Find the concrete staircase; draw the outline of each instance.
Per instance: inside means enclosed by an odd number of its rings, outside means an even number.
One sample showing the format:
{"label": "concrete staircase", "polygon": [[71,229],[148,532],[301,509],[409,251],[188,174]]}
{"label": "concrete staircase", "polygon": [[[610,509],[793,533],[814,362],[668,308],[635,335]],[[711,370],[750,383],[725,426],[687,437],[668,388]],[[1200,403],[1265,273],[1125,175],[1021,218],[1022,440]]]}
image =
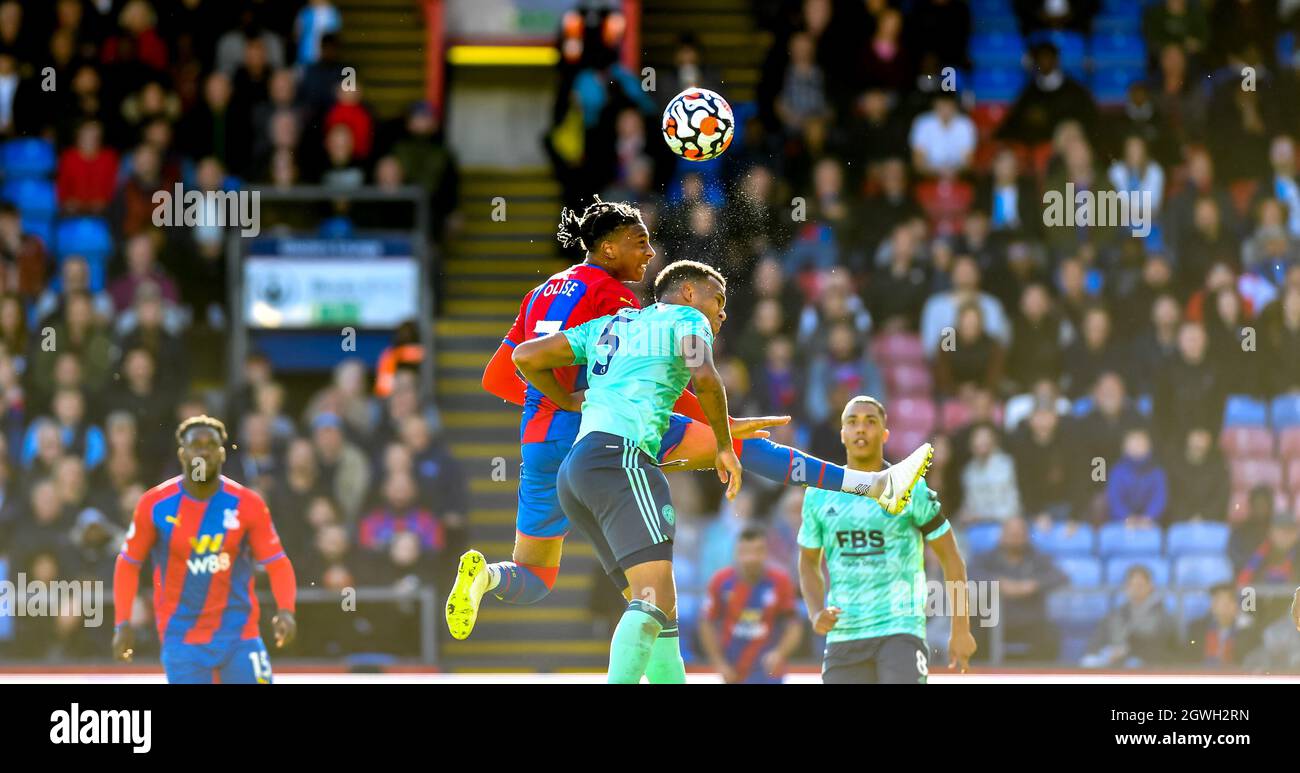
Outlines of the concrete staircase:
{"label": "concrete staircase", "polygon": [[[461,201],[466,227],[448,246],[441,272],[446,285],[445,302],[436,324],[438,385],[437,396],[451,448],[471,479],[472,507],[470,515],[472,544],[491,561],[509,559],[513,545],[519,466],[519,409],[484,392],[480,382],[484,367],[516,316],[523,295],[566,264],[556,256],[555,232],[560,210],[559,189],[547,169],[494,171],[468,168],[462,175]],[[526,671],[601,670],[607,663],[608,639],[594,637],[588,607],[595,561],[589,543],[574,533],[566,540],[562,570],[555,588],[545,601],[533,606],[513,606],[486,598],[474,635],[462,642],[448,640],[441,650],[441,666],[452,671]],[[492,220],[494,197],[505,198],[505,221]],[[504,461],[505,480],[494,479],[493,473]]]}
{"label": "concrete staircase", "polygon": [[390,118],[404,113],[411,102],[425,98],[425,22],[421,4],[416,0],[335,0],[343,19],[340,35],[345,65],[354,67],[366,101],[371,104],[380,118]]}
{"label": "concrete staircase", "polygon": [[709,0],[708,4],[695,0],[655,0],[644,4],[642,38],[645,65],[666,68],[672,65],[672,54],[678,37],[684,32],[693,32],[700,41],[704,51],[703,64],[719,69],[722,93],[733,104],[753,100],[759,77],[761,65],[771,43],[771,33],[757,29],[748,0]]}

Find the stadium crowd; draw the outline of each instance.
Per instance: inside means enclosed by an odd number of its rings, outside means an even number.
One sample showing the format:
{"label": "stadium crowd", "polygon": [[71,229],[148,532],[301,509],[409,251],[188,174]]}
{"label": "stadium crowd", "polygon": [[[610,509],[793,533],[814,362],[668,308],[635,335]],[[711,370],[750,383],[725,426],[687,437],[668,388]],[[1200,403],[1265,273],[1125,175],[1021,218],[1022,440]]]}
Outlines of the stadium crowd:
{"label": "stadium crowd", "polygon": [[[608,197],[641,204],[662,257],[709,259],[730,279],[729,316],[718,343],[734,416],[791,413],[797,422],[776,438],[840,460],[838,410],[855,393],[880,396],[889,408],[891,458],[932,437],[938,450],[928,479],[960,533],[973,578],[1002,580],[1005,656],[1113,667],[1181,663],[1263,668],[1300,668],[1300,647],[1277,600],[1229,605],[1237,591],[1300,583],[1300,179],[1295,155],[1300,57],[1293,54],[1300,9],[1295,3],[1254,0],[1043,1],[1039,0],[765,0],[752,3],[754,19],[770,40],[754,103],[734,104],[739,136],[722,159],[697,165],[662,155],[657,115],[625,76],[605,78],[599,115],[587,113],[588,173]],[[704,613],[709,578],[732,561],[731,548],[752,519],[769,527],[774,563],[793,573],[799,499],[749,476],[742,498],[729,507],[704,480],[673,476],[683,514],[680,544],[684,620]],[[1044,193],[1130,194],[1150,229],[1133,222],[1048,223]],[[729,92],[700,37],[686,33],[658,77],[664,100],[685,84]]]}
{"label": "stadium crowd", "polygon": [[[456,170],[433,109],[421,102],[395,120],[380,120],[363,98],[365,81],[347,82],[339,62],[340,13],[326,0],[177,0],[59,0],[41,4],[0,1],[0,382],[4,427],[0,435],[0,580],[111,580],[115,555],[142,491],[178,474],[174,431],[185,417],[206,413],[226,418],[230,439],[227,473],[264,494],[302,585],[329,588],[426,582],[445,569],[437,562],[465,541],[467,485],[441,438],[437,411],[405,368],[387,369],[376,390],[361,360],[341,362],[326,387],[300,396],[263,355],[251,354],[230,393],[223,375],[227,334],[225,231],[216,225],[156,227],[153,220],[154,191],[220,190],[316,183],[344,191],[362,185],[421,184],[438,214],[449,215],[455,208]],[[0,617],[0,658],[50,659],[105,658],[112,625],[87,629],[65,609],[57,617]],[[298,615],[314,632],[293,654],[308,656],[363,651],[417,652],[407,614],[322,618],[306,603]],[[262,229],[326,222],[368,225],[383,214],[340,203],[318,212],[304,206],[262,208]],[[144,653],[156,647],[151,605],[139,602],[132,618]]]}

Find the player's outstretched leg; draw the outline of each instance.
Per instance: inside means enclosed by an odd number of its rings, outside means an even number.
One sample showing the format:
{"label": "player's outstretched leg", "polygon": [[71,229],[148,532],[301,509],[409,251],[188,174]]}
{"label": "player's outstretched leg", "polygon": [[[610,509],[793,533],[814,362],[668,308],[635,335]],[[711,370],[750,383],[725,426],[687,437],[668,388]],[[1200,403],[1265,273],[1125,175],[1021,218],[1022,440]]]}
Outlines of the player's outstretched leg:
{"label": "player's outstretched leg", "polygon": [[[876,498],[890,514],[900,514],[910,498],[912,488],[924,476],[934,451],[929,443],[924,444],[898,464],[878,472],[855,470],[823,460],[798,449],[776,443],[765,437],[735,440],[735,451],[746,471],[786,485],[797,485],[850,493]],[[674,413],[662,445],[661,460],[667,464],[677,462],[679,466],[664,466],[665,471],[708,469],[713,466],[716,450],[713,432],[704,424]]]}

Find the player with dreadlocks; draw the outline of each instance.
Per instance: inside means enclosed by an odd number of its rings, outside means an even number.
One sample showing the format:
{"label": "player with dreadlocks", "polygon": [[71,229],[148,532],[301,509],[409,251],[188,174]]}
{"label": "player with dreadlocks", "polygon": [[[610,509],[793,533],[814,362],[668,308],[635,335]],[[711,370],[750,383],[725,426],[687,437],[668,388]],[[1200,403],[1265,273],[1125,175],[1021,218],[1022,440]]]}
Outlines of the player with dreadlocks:
{"label": "player with dreadlocks", "polygon": [[[655,253],[638,209],[626,203],[601,201],[598,197],[580,215],[564,208],[557,237],[563,246],[584,249],[585,260],[550,277],[524,297],[517,318],[484,371],[483,386],[489,393],[523,407],[521,426],[522,471],[518,495],[516,538],[512,559],[489,564],[478,550],[467,551],[461,558],[455,582],[447,602],[446,620],[454,638],[467,639],[475,623],[482,596],[490,592],[506,604],[533,604],[545,597],[554,585],[569,524],[557,496],[557,473],[578,435],[581,414],[578,408],[587,382],[586,368],[576,365],[553,370],[560,386],[572,394],[570,405],[561,407],[519,376],[512,361],[513,349],[521,343],[572,328],[629,307],[641,308],[635,294],[623,285],[641,281]],[[734,451],[748,470],[777,482],[855,493],[876,498],[891,512],[902,512],[912,488],[927,469],[932,449],[927,443],[902,462],[879,473],[850,470],[768,440],[764,427],[788,423],[789,416],[731,419]],[[714,466],[717,455],[715,436],[695,394],[684,390],[676,403],[656,461],[667,471],[708,469]],[[651,680],[673,681],[682,668],[675,620],[664,628],[648,673]],[[627,586],[625,577],[610,577],[624,591]]]}
{"label": "player with dreadlocks", "polygon": [[265,567],[278,610],[271,623],[278,648],[291,643],[297,631],[294,618],[296,579],[262,496],[221,474],[228,432],[221,421],[205,415],[185,419],[175,433],[183,473],[145,492],[137,505],[114,574],[115,630],[112,647],[115,658],[130,661],[133,655],[134,633],[129,623],[144,560],[153,560],[154,609],[163,665],[169,683],[271,683],[272,677],[268,654],[259,631],[259,605],[253,589],[255,563]]}

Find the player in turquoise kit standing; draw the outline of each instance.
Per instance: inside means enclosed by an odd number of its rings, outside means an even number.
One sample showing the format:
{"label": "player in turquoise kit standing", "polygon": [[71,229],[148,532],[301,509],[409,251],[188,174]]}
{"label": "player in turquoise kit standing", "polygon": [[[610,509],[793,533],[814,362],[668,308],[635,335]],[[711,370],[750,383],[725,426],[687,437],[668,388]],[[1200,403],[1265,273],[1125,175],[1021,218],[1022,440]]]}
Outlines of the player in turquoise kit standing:
{"label": "player in turquoise kit standing", "polygon": [[[929,543],[942,564],[947,596],[953,612],[949,651],[951,664],[965,671],[976,644],[970,632],[966,601],[966,569],[950,526],[942,514],[938,496],[922,481],[917,483],[908,506],[897,516],[886,513],[875,500],[823,490],[807,490],[803,503],[802,523],[797,540],[800,547],[799,572],[801,589],[815,632],[828,637],[823,666],[824,683],[925,683],[928,675],[928,646],[926,642],[926,582],[923,545]],[[870,471],[886,468],[881,449],[888,437],[885,407],[872,397],[858,396],[849,401],[842,414],[841,439],[846,448],[849,468]],[[822,568],[823,555],[829,570],[830,584],[828,592]]]}
{"label": "player in turquoise kit standing", "polygon": [[[730,498],[740,489],[741,470],[728,425],[726,395],[712,358],[713,339],[725,318],[725,281],[716,270],[695,261],[679,261],[663,269],[653,287],[658,302],[644,309],[626,308],[547,337],[530,340],[516,347],[512,359],[519,371],[539,390],[564,410],[582,410],[579,432],[557,475],[558,496],[567,518],[590,538],[605,571],[620,588],[630,589],[630,603],[613,635],[609,674],[610,682],[639,682],[643,675],[655,682],[682,682],[685,677],[676,638],[661,639],[660,630],[674,628],[676,602],[671,563],[675,516],[666,479],[656,459],[676,401],[691,380],[713,434],[716,448],[714,464]],[[863,486],[891,492],[901,508],[928,464],[931,450],[925,445],[891,472],[876,473]],[[576,364],[587,365],[586,396],[571,393],[558,381],[551,369]]]}

